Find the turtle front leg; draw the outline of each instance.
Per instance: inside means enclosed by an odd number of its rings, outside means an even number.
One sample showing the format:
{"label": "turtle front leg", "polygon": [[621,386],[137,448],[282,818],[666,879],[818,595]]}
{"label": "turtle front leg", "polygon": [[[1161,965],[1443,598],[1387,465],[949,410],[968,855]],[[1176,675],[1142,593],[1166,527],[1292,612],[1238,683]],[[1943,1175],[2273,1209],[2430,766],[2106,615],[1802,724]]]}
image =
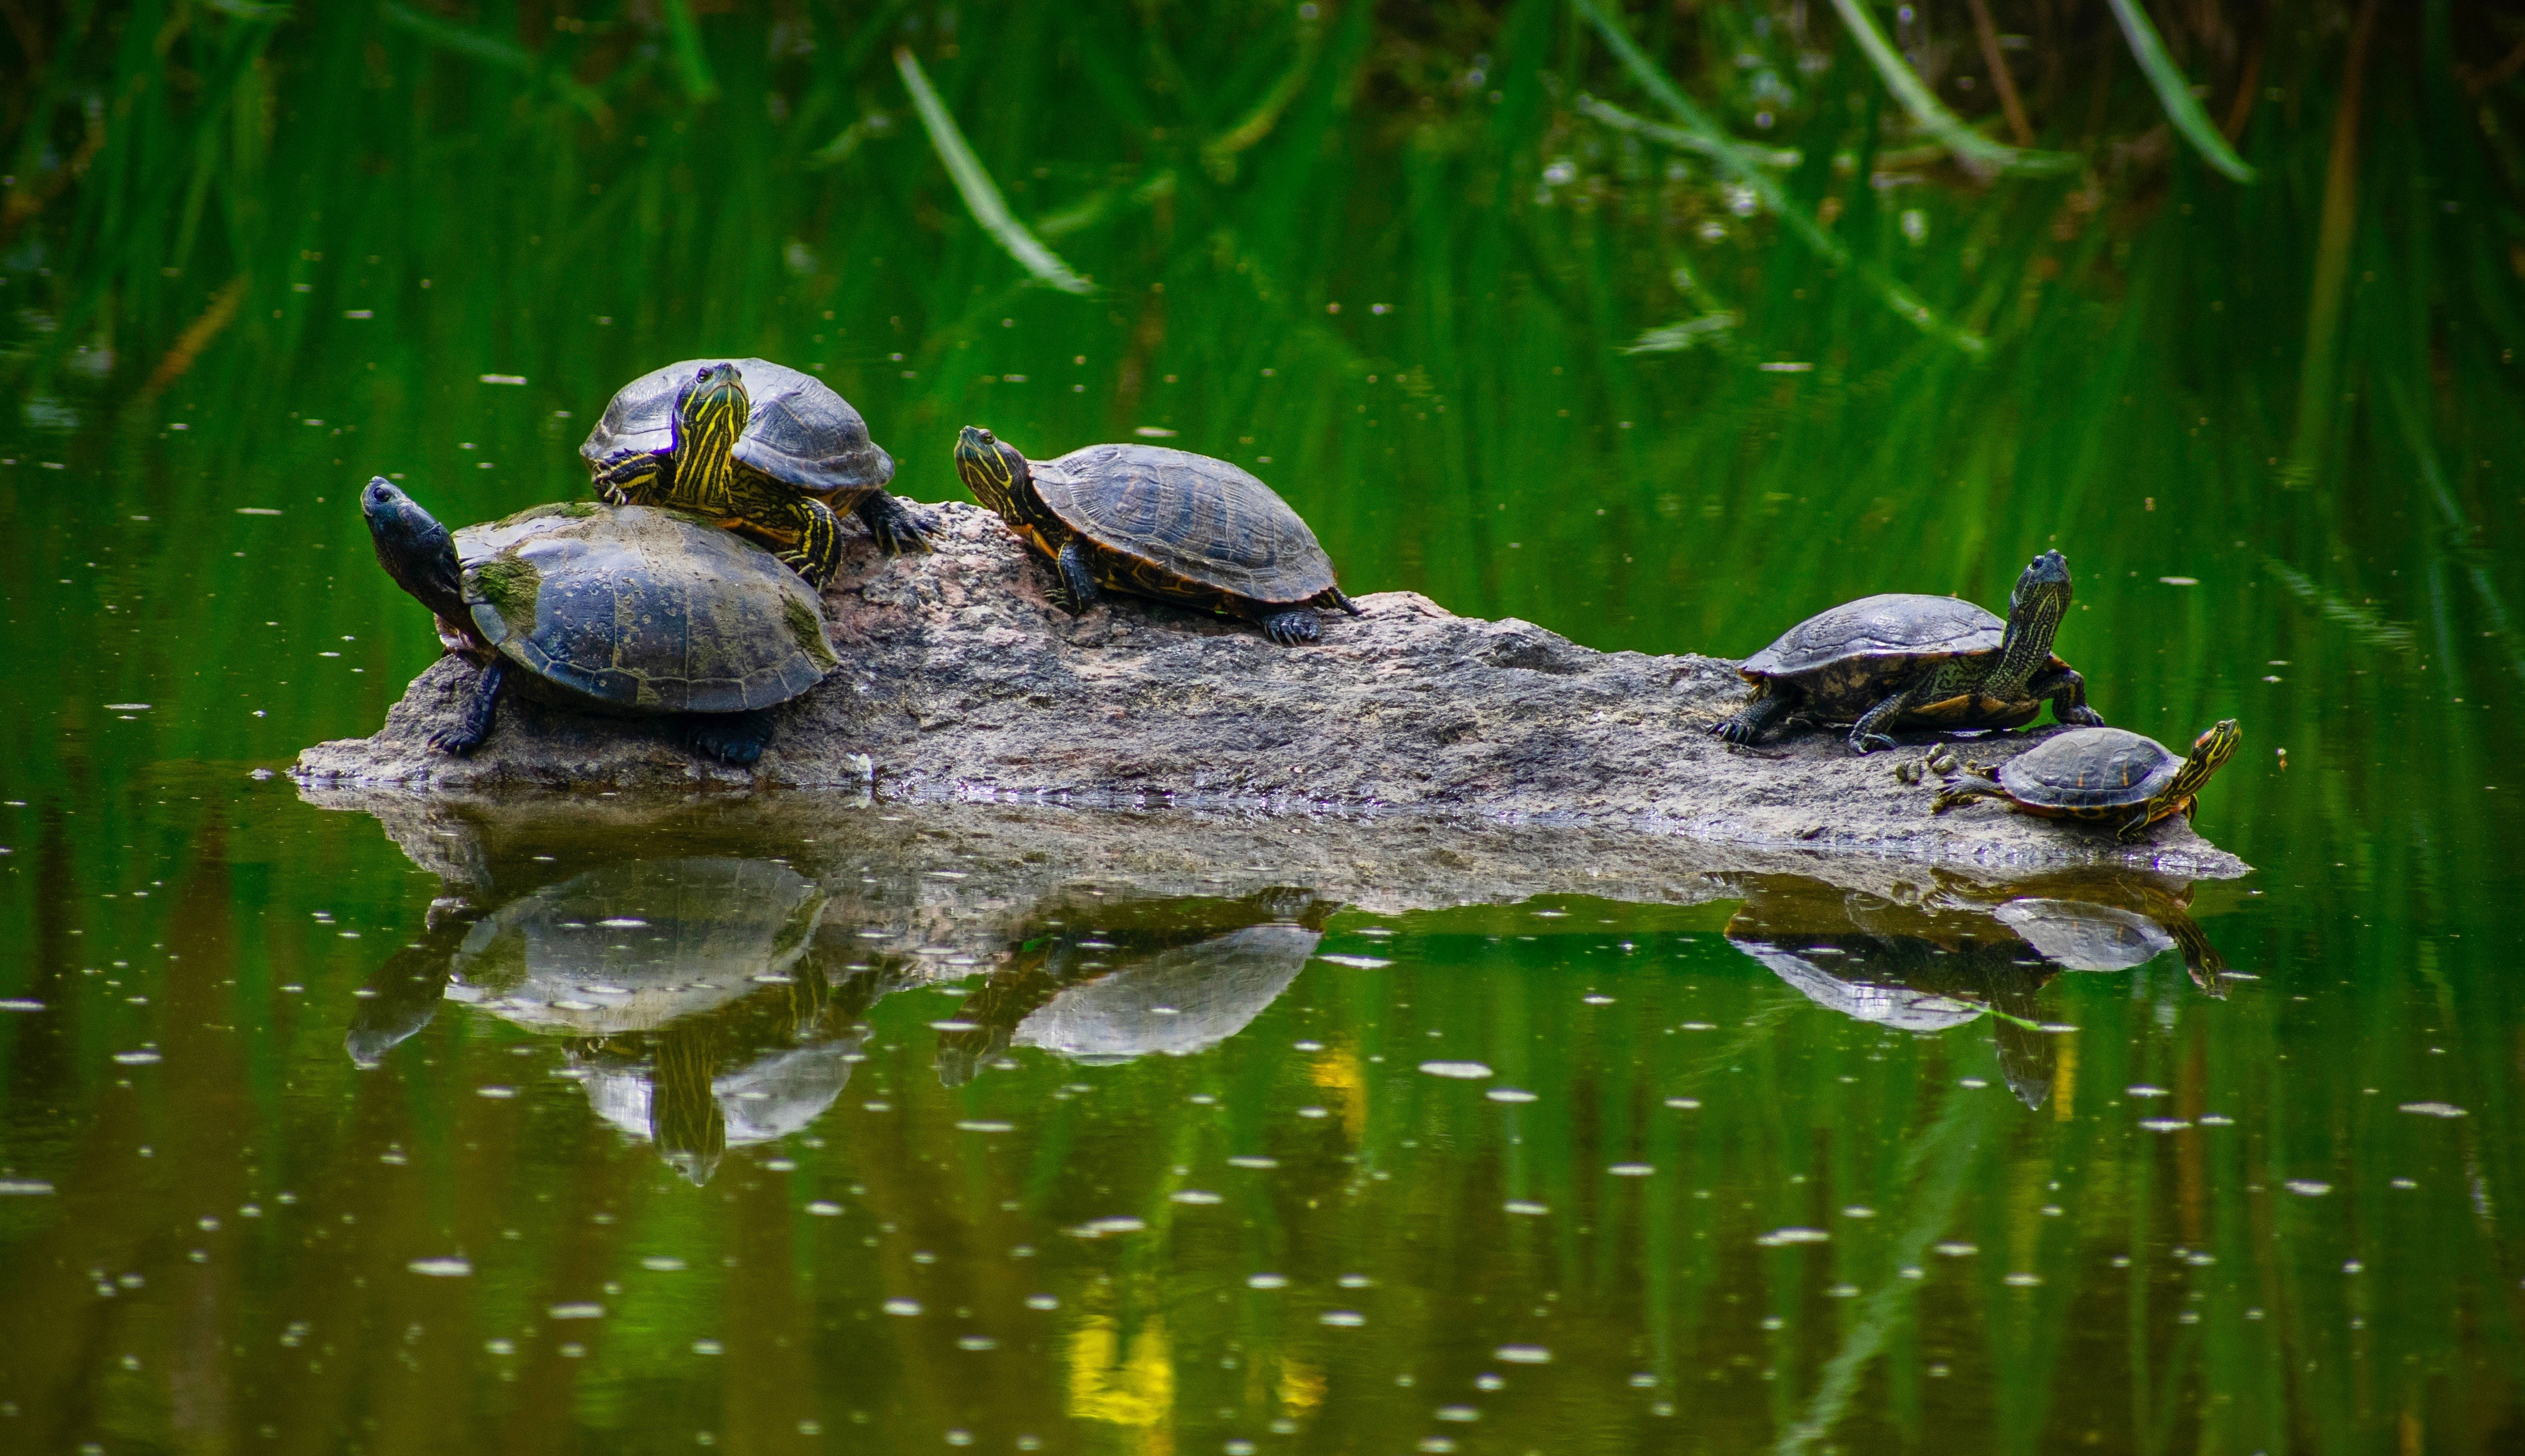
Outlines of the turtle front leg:
{"label": "turtle front leg", "polygon": [[819,592],[837,571],[842,552],[837,517],[819,501],[802,499],[791,503],[783,512],[795,529],[795,545],[775,554]]}
{"label": "turtle front leg", "polygon": [[1061,548],[1054,560],[1060,582],[1049,595],[1055,605],[1072,616],[1080,615],[1101,598],[1102,590],[1092,573],[1085,550],[1074,537]]}
{"label": "turtle front leg", "polygon": [[2133,844],[2143,838],[2156,818],[2160,817],[2154,804],[2143,804],[2116,828],[2116,838],[2122,844]]}
{"label": "turtle front leg", "polygon": [[937,524],[927,513],[916,510],[880,488],[869,492],[858,505],[856,511],[880,551],[887,555],[924,554],[933,551],[924,534]]}
{"label": "turtle front leg", "polygon": [[1741,746],[1752,746],[1773,725],[1790,714],[1798,704],[1801,695],[1775,682],[1760,685],[1752,702],[1735,715],[1710,726],[1708,731],[1728,743]]}
{"label": "turtle front leg", "polygon": [[479,669],[466,689],[458,707],[456,724],[429,734],[429,741],[433,747],[456,756],[468,755],[486,740],[493,728],[498,698],[504,684],[505,660],[495,657]]}
{"label": "turtle front leg", "polygon": [[662,486],[663,461],[657,454],[640,453],[623,458],[595,472],[593,482],[596,495],[609,504],[622,506],[640,503],[654,498]]}
{"label": "turtle front leg", "polygon": [[2029,695],[2036,699],[2049,699],[2055,720],[2060,723],[2075,726],[2105,726],[2103,716],[2088,704],[2083,677],[2072,668],[2063,666],[2055,670],[2038,674],[2029,686]]}

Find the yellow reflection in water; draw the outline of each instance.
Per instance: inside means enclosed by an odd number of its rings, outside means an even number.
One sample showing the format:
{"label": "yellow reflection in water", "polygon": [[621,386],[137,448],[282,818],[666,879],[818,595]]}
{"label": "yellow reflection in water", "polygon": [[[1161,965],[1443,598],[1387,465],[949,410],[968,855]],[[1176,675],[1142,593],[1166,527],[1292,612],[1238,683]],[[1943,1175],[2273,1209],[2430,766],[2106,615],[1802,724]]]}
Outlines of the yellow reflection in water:
{"label": "yellow reflection in water", "polygon": [[1174,1385],[1168,1339],[1163,1322],[1150,1321],[1128,1339],[1127,1350],[1113,1318],[1093,1315],[1074,1328],[1069,1338],[1069,1410],[1072,1417],[1150,1429],[1139,1449],[1151,1456],[1162,1456],[1172,1448],[1169,1424]]}
{"label": "yellow reflection in water", "polygon": [[1310,1080],[1317,1087],[1338,1094],[1341,1102],[1341,1115],[1346,1130],[1356,1139],[1363,1131],[1366,1114],[1366,1098],[1362,1071],[1355,1051],[1338,1048],[1325,1051],[1312,1062],[1309,1069]]}

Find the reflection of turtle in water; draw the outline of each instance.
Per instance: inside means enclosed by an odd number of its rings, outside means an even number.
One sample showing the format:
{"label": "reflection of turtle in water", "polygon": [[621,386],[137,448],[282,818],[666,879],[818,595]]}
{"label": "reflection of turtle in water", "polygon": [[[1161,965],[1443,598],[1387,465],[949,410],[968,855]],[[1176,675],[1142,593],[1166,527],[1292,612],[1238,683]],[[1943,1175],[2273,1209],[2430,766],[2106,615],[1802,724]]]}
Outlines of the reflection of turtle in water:
{"label": "reflection of turtle in water", "polygon": [[1151,1054],[1188,1055],[1214,1045],[1242,1030],[1293,981],[1321,939],[1322,927],[1337,905],[1306,891],[1275,890],[1237,899],[1200,898],[1061,905],[1040,913],[1017,941],[1012,959],[961,1007],[957,1017],[975,1029],[942,1034],[937,1066],[943,1083],[959,1086],[1012,1044],[1033,1046],[1083,1064],[1112,1064]]}
{"label": "reflection of turtle in water", "polygon": [[1724,932],[1732,944],[1818,1004],[1854,1019],[1927,1036],[1989,1017],[2003,1078],[2027,1107],[2039,1106],[2050,1093],[2057,1065],[2053,1036],[2040,1031],[2039,992],[2056,970],[2025,943],[1982,914],[1941,914],[1809,882],[1767,879],[1731,919]]}
{"label": "reflection of turtle in water", "polygon": [[374,1066],[391,1046],[421,1028],[442,999],[468,1003],[533,1031],[561,1036],[596,1111],[625,1132],[648,1140],[696,1185],[708,1180],[727,1146],[769,1141],[804,1126],[840,1095],[866,1030],[857,1019],[871,990],[866,978],[829,986],[812,950],[826,898],[815,884],[782,863],[726,855],[609,863],[509,899],[475,918],[448,899],[433,907],[429,939],[387,961],[355,1015],[347,1048],[362,1066]]}

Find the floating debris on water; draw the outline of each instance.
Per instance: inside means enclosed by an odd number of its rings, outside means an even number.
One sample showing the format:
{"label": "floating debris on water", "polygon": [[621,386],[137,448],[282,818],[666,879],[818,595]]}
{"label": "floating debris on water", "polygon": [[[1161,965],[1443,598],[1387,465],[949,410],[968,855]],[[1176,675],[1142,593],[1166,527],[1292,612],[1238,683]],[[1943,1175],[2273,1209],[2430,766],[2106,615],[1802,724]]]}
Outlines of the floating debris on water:
{"label": "floating debris on water", "polygon": [[1445,1078],[1467,1080],[1486,1079],[1494,1075],[1492,1069],[1484,1064],[1472,1061],[1427,1061],[1419,1064],[1418,1069],[1422,1073]]}
{"label": "floating debris on water", "polygon": [[1186,1189],[1178,1190],[1169,1195],[1169,1201],[1189,1205],[1213,1205],[1223,1202],[1222,1195],[1213,1191]]}
{"label": "floating debris on water", "polygon": [[1543,1203],[1523,1200],[1510,1200],[1504,1204],[1505,1211],[1513,1214],[1528,1216],[1544,1216],[1550,1212],[1549,1207]]}
{"label": "floating debris on water", "polygon": [[28,1179],[0,1179],[0,1196],[30,1196],[49,1195],[56,1191],[55,1186],[48,1181]]}
{"label": "floating debris on water", "polygon": [[2040,1276],[2033,1273],[2020,1271],[2006,1274],[2002,1282],[2008,1286],[2018,1287],[2032,1287],[2040,1286],[2043,1282]]}
{"label": "floating debris on water", "polygon": [[961,1131],[984,1134],[1002,1134],[1015,1132],[1015,1124],[1002,1121],[971,1120],[961,1120],[955,1126]]}
{"label": "floating debris on water", "polygon": [[1607,1171],[1610,1175],[1620,1177],[1645,1177],[1653,1175],[1656,1171],[1654,1165],[1643,1163],[1620,1163],[1609,1166]]}
{"label": "floating debris on water", "polygon": [[918,1316],[922,1311],[922,1307],[918,1301],[902,1298],[885,1300],[881,1306],[882,1311],[890,1316],[911,1317]]}
{"label": "floating debris on water", "polygon": [[1276,1159],[1268,1156],[1253,1155],[1236,1155],[1225,1159],[1228,1165],[1235,1168],[1263,1170],[1276,1169],[1279,1165]]}
{"label": "floating debris on water", "polygon": [[1519,1089],[1502,1087],[1490,1089],[1485,1093],[1486,1098],[1495,1102],[1510,1103],[1527,1103],[1537,1100],[1537,1093]]}
{"label": "floating debris on water", "polygon": [[806,1212],[812,1215],[825,1217],[839,1216],[845,1210],[839,1203],[828,1200],[816,1200],[806,1204]]}
{"label": "floating debris on water", "polygon": [[2288,1180],[2283,1186],[2288,1191],[2303,1196],[2322,1196],[2332,1191],[2332,1186],[2327,1183],[2309,1180]]}
{"label": "floating debris on water", "polygon": [[649,1256],[641,1259],[641,1267],[654,1272],[681,1272],[689,1267],[684,1259],[671,1256]]}
{"label": "floating debris on water", "polygon": [[1322,954],[1314,958],[1324,961],[1348,967],[1362,969],[1375,969],[1387,967],[1395,963],[1389,959],[1362,955]]}
{"label": "floating debris on water", "polygon": [[606,1311],[602,1305],[592,1302],[569,1302],[550,1306],[547,1311],[548,1317],[554,1320],[579,1320],[604,1318]]}
{"label": "floating debris on water", "polygon": [[2126,1089],[2126,1094],[2136,1098],[2153,1098],[2170,1095],[2169,1090],[2147,1085],[2137,1085]]}
{"label": "floating debris on water", "polygon": [[2162,1133],[2185,1130],[2193,1126],[2190,1121],[2178,1119],[2147,1119],[2138,1124],[2142,1129]]}
{"label": "floating debris on water", "polygon": [[1250,1276],[1246,1282],[1249,1287],[1263,1290],[1279,1289],[1285,1287],[1289,1282],[1285,1276],[1269,1273],[1261,1273]]}
{"label": "floating debris on water", "polygon": [[2411,1114],[2451,1119],[2468,1116],[2466,1109],[2450,1103],[2435,1101],[2419,1101],[2401,1104],[2399,1110]]}
{"label": "floating debris on water", "polygon": [[1093,1220],[1065,1231],[1070,1237],[1088,1239],[1145,1231],[1147,1224],[1137,1217],[1118,1216]]}
{"label": "floating debris on water", "polygon": [[113,1062],[123,1065],[146,1065],[159,1063],[163,1059],[161,1053],[155,1050],[145,1048],[116,1053],[112,1057]]}
{"label": "floating debris on water", "polygon": [[1817,1229],[1801,1227],[1785,1227],[1759,1237],[1755,1240],[1758,1246],[1772,1247],[1824,1242],[1830,1239],[1829,1232]]}
{"label": "floating debris on water", "polygon": [[447,1256],[414,1259],[406,1265],[410,1272],[430,1277],[468,1277],[474,1271],[469,1260],[462,1256]]}
{"label": "floating debris on water", "polygon": [[1495,1358],[1504,1362],[1515,1364],[1549,1364],[1553,1357],[1549,1348],[1532,1344],[1510,1344],[1497,1347],[1493,1353]]}
{"label": "floating debris on water", "polygon": [[1365,1325],[1365,1316],[1360,1312],[1343,1310],[1334,1310],[1320,1313],[1317,1320],[1322,1325],[1340,1328],[1355,1328]]}
{"label": "floating debris on water", "polygon": [[1932,1251],[1944,1256],[1955,1257],[1969,1256],[1978,1253],[1978,1246],[1971,1242],[1956,1240],[1943,1242],[1933,1245]]}

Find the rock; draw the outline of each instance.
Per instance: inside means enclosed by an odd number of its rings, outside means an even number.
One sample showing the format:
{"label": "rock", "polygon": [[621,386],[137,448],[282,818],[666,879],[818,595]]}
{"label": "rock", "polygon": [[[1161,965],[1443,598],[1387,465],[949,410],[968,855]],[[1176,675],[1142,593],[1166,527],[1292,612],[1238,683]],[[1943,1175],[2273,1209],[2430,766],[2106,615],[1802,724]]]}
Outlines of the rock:
{"label": "rock", "polygon": [[[1509,823],[1574,844],[1644,838],[1921,857],[2018,872],[2075,864],[2142,866],[2185,878],[2241,876],[2249,867],[2172,819],[2132,848],[2092,827],[2022,817],[1989,801],[1931,817],[1928,785],[1899,783],[1889,753],[1853,757],[1835,734],[1801,732],[1757,750],[1729,749],[1703,730],[1740,705],[1748,690],[1726,659],[1594,652],[1525,621],[1461,618],[1414,592],[1362,596],[1362,618],[1326,617],[1322,644],[1279,649],[1249,625],[1121,597],[1071,619],[1045,601],[1046,572],[987,511],[954,502],[937,508],[936,555],[887,559],[858,537],[824,602],[842,668],[784,709],[771,748],[750,773],[696,760],[652,724],[508,700],[491,740],[466,759],[431,750],[425,736],[450,719],[468,665],[445,657],[420,675],[373,738],[323,743],[304,752],[291,772],[304,787],[482,795],[518,789],[841,788],[899,801],[984,801],[1177,809],[1375,822],[1391,838],[1403,823]],[[1960,746],[1965,756],[1996,764],[2041,739],[2040,732],[1999,734]]]}

